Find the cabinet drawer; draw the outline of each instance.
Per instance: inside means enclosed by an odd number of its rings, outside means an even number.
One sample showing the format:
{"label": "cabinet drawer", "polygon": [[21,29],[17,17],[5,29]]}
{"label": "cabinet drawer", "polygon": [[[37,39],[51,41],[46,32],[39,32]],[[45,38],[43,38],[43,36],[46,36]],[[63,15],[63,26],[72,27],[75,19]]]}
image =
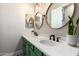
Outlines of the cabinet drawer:
{"label": "cabinet drawer", "polygon": [[42,52],[38,49],[35,47],[34,48],[34,53],[39,56],[42,56]]}

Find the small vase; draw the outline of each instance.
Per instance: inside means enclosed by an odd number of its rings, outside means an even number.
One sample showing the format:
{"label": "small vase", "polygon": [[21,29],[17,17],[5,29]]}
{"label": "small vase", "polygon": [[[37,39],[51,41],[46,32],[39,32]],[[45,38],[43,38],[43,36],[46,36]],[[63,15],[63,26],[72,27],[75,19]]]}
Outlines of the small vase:
{"label": "small vase", "polygon": [[77,35],[67,35],[66,39],[68,44],[71,46],[76,47],[77,45]]}

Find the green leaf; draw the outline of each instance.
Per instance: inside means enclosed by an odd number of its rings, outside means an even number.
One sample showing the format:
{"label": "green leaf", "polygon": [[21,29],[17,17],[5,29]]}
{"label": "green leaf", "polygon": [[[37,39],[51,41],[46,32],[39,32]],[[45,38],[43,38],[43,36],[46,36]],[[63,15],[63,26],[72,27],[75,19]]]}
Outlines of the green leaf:
{"label": "green leaf", "polygon": [[73,35],[74,29],[73,20],[72,22],[72,17],[68,16],[69,20],[68,25],[68,33],[69,35]]}

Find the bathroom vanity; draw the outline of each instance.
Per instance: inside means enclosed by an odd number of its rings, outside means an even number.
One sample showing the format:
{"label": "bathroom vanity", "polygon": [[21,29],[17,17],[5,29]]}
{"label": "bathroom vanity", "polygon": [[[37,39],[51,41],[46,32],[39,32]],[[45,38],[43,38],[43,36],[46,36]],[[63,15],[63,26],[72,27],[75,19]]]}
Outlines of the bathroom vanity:
{"label": "bathroom vanity", "polygon": [[[49,41],[49,37],[41,35],[37,36],[35,36],[30,32],[28,33],[24,33],[22,37],[23,41],[23,51],[25,56],[78,56],[79,54],[79,48],[77,47],[72,47],[68,45],[65,41],[57,42],[53,42],[51,41],[53,40]],[[42,41],[48,41],[48,43],[44,42]],[[49,44],[50,43],[52,44]]]}
{"label": "bathroom vanity", "polygon": [[[58,35],[57,37],[58,33],[56,36],[56,40],[50,40],[50,36],[48,36],[49,34],[48,35],[42,34],[38,33],[40,34],[37,36],[35,36],[32,32],[36,31],[35,30],[35,29],[39,29],[37,30],[41,29],[41,28],[43,25],[43,21],[45,20],[47,25],[53,30],[54,29],[55,30],[56,29],[57,30],[62,28],[67,25],[68,21],[69,21],[68,18],[69,14],[72,18],[74,14],[74,11],[75,7],[73,3],[72,4],[62,3],[64,4],[60,3],[51,3],[48,8],[45,15],[44,16],[41,12],[37,12],[34,19],[35,19],[34,22],[34,31],[30,32],[27,32],[22,35],[23,45],[23,51],[25,56],[78,56],[79,54],[79,47],[78,46],[76,47],[69,46],[66,41],[66,37],[61,36],[61,37],[60,39]],[[54,34],[54,33],[55,32],[51,33]]]}

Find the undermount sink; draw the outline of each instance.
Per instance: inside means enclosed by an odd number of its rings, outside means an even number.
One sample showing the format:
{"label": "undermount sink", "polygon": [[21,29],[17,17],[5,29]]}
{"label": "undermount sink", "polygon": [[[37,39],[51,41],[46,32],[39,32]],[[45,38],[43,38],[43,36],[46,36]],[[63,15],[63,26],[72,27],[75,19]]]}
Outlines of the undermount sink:
{"label": "undermount sink", "polygon": [[57,42],[50,40],[40,40],[40,43],[47,46],[56,46],[57,44]]}

